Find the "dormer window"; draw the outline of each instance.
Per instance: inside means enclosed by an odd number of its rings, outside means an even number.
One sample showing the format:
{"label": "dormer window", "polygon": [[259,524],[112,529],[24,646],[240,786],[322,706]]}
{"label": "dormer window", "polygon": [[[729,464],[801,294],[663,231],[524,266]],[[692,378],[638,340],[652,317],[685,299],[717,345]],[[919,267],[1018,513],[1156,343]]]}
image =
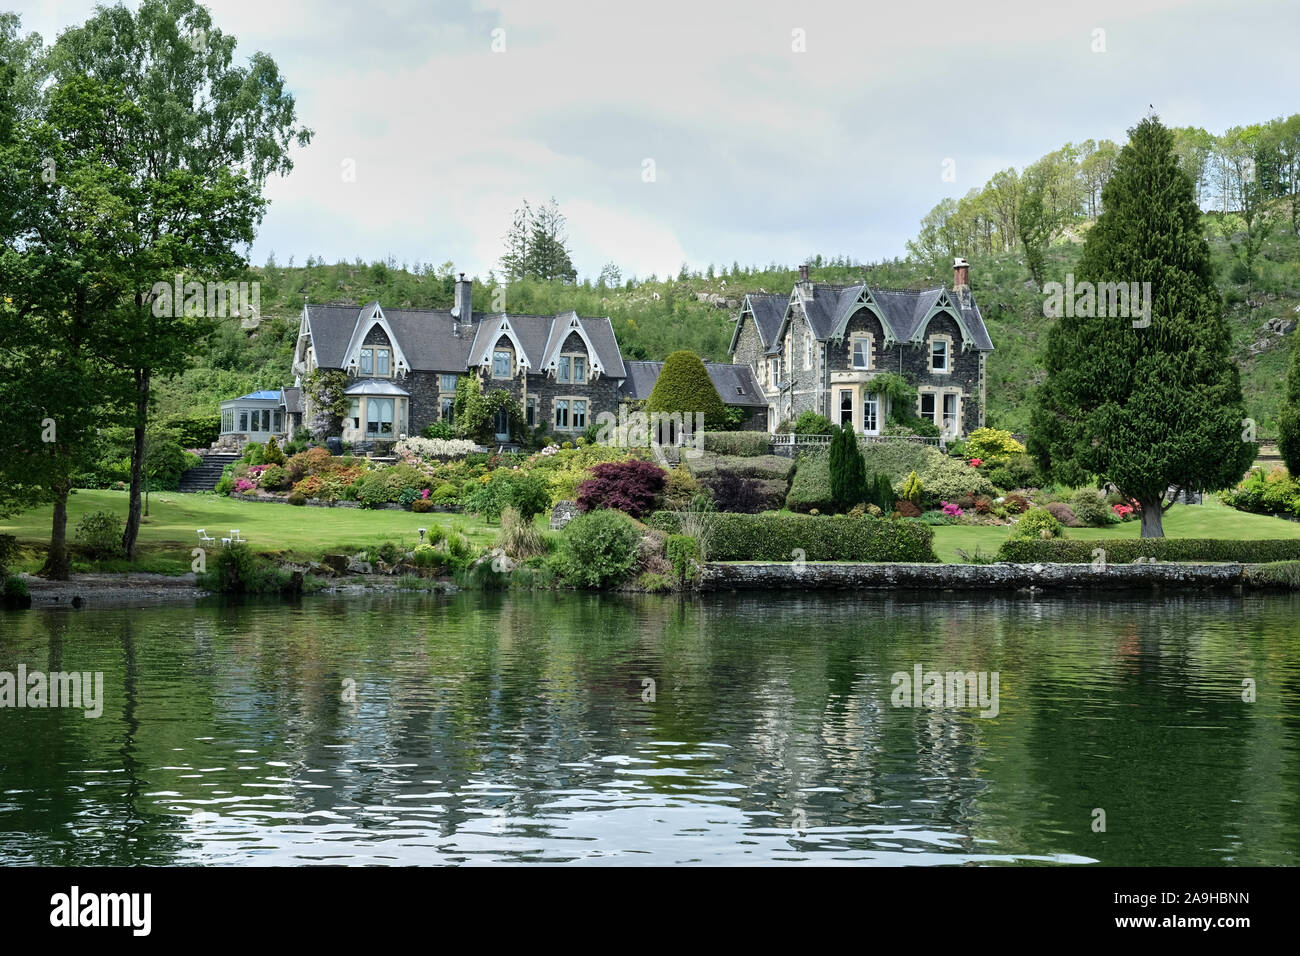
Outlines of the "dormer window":
{"label": "dormer window", "polygon": [[951,359],[952,343],[951,338],[945,335],[941,336],[936,335],[930,338],[929,342],[930,354],[930,371],[938,373],[948,373],[951,369]]}
{"label": "dormer window", "polygon": [[869,334],[857,334],[850,337],[851,359],[851,367],[856,370],[869,370],[872,366],[873,337]]}
{"label": "dormer window", "polygon": [[557,362],[557,381],[561,383],[585,384],[587,380],[586,356],[579,354],[565,354],[558,357]]}
{"label": "dormer window", "polygon": [[509,350],[498,349],[493,352],[492,378],[496,379],[507,379],[511,377],[512,354]]}
{"label": "dormer window", "polygon": [[360,350],[360,375],[366,377],[391,377],[391,350],[387,348],[371,347],[365,347]]}

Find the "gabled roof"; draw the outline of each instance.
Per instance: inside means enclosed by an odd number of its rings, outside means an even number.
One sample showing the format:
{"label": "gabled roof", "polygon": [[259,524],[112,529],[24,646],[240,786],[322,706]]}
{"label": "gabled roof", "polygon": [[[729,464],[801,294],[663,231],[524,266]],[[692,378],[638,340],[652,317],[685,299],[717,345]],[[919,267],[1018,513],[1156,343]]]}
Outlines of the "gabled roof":
{"label": "gabled roof", "polygon": [[[746,364],[716,363],[704,363],[707,373],[725,405],[765,407],[767,402],[750,366]],[[627,399],[640,400],[648,398],[663,367],[664,362],[642,361],[627,361],[627,375],[619,396]]]}
{"label": "gabled roof", "polygon": [[283,397],[282,401],[288,413],[292,414],[296,413],[300,414],[304,412],[304,408],[302,398],[302,387],[288,387],[283,390]]}
{"label": "gabled roof", "polygon": [[787,297],[779,295],[760,293],[746,294],[740,311],[735,321],[736,325],[729,348],[729,352],[735,352],[740,331],[743,325],[745,315],[749,313],[758,333],[760,342],[766,351],[770,351],[777,338],[788,304]]}
{"label": "gabled roof", "polygon": [[593,369],[599,368],[605,376],[617,379],[625,377],[626,371],[610,320],[606,318],[578,317],[574,311],[558,315],[502,314],[484,316],[478,320],[478,330],[469,362],[477,365],[482,356],[499,340],[500,319],[507,318],[518,346],[527,357],[528,374],[540,375],[549,372],[549,363],[572,330],[571,321],[576,318],[581,328],[581,336],[588,341],[594,354]]}

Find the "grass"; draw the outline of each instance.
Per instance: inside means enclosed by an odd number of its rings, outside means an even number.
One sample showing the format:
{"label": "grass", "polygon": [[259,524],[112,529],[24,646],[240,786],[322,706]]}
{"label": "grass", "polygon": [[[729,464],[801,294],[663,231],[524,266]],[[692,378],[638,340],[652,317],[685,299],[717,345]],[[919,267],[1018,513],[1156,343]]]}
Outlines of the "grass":
{"label": "grass", "polygon": [[[197,529],[202,528],[218,540],[237,527],[255,552],[299,560],[314,559],[325,553],[353,553],[391,541],[410,548],[419,542],[418,528],[461,526],[475,547],[490,547],[500,528],[469,515],[442,513],[415,514],[407,511],[340,508],[294,507],[282,504],[247,502],[213,495],[166,492],[151,495],[149,517],[144,519],[139,538],[139,559],[133,564],[124,560],[97,562],[94,566],[74,565],[74,570],[117,571],[147,571],[180,575],[190,570],[192,549],[199,545]],[[24,548],[41,549],[38,556],[30,549],[17,568],[33,572],[40,564],[50,535],[51,507],[42,508],[0,521],[0,533],[14,534]],[[104,490],[80,490],[68,500],[68,535],[71,540],[77,521],[87,512],[106,510],[126,518],[128,493]]]}
{"label": "grass", "polygon": [[[1300,523],[1267,516],[1236,511],[1207,496],[1203,505],[1175,505],[1164,515],[1164,527],[1167,538],[1213,538],[1229,540],[1274,539],[1300,539]],[[995,553],[1011,531],[1005,526],[940,525],[934,527],[934,547],[941,561],[953,563],[961,561],[955,550],[959,548],[972,554],[978,545],[983,552]],[[1082,540],[1136,538],[1140,536],[1140,522],[1135,520],[1102,528],[1067,529],[1067,537]]]}

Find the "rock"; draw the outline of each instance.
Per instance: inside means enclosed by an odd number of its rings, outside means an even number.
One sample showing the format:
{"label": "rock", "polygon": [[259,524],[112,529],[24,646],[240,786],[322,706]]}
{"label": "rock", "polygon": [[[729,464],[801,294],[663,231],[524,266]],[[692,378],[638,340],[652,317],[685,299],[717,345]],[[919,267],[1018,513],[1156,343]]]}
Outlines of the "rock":
{"label": "rock", "polygon": [[552,512],[549,525],[551,530],[560,530],[578,514],[577,504],[572,501],[564,500],[557,503]]}
{"label": "rock", "polygon": [[322,556],[322,564],[327,568],[330,573],[337,574],[344,574],[349,568],[349,560],[346,555],[336,554],[328,554]]}
{"label": "rock", "polygon": [[373,572],[372,564],[366,560],[365,552],[360,552],[348,559],[346,570],[353,573],[369,574]]}

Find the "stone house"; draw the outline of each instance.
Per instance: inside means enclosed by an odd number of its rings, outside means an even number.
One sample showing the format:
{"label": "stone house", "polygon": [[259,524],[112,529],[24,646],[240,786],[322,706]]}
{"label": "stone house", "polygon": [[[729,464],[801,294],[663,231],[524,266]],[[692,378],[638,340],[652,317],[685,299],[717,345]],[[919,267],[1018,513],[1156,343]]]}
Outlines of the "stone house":
{"label": "stone house", "polygon": [[986,357],[994,349],[970,287],[966,260],[956,259],[952,289],[892,290],[862,284],[842,286],[810,282],[806,265],[790,296],[750,293],[743,302],[730,345],[734,363],[750,367],[765,398],[771,429],[809,409],[867,435],[882,434],[889,414],[886,397],[872,391],[871,380],[886,372],[899,374],[917,389],[916,415],[933,422],[946,437],[961,437],[984,424],[986,401]]}

